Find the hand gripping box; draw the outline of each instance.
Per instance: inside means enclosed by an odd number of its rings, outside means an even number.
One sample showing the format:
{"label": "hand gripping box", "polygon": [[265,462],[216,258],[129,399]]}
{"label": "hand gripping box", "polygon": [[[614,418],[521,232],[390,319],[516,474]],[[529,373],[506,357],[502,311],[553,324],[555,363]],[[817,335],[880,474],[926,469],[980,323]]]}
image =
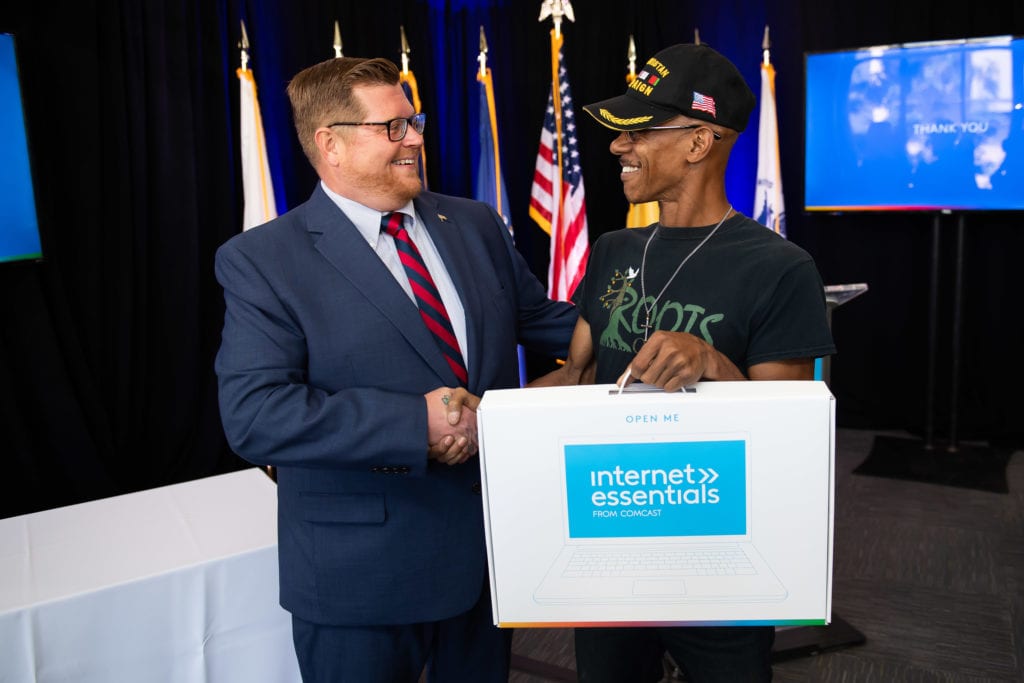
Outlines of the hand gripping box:
{"label": "hand gripping box", "polygon": [[483,496],[494,620],[501,627],[644,625],[822,625],[830,622],[833,519],[835,402],[824,383],[808,381],[701,382],[683,392],[669,393],[635,384],[620,394],[614,385],[498,390],[486,392],[479,407]]}

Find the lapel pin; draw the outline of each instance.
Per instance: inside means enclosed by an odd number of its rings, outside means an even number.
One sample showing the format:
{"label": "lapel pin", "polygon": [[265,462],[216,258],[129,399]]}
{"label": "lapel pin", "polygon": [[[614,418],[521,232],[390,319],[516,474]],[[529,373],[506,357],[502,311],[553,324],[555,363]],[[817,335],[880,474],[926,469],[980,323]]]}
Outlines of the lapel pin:
{"label": "lapel pin", "polygon": [[439,213],[437,216],[440,220],[442,222],[447,222],[448,218],[444,215]]}

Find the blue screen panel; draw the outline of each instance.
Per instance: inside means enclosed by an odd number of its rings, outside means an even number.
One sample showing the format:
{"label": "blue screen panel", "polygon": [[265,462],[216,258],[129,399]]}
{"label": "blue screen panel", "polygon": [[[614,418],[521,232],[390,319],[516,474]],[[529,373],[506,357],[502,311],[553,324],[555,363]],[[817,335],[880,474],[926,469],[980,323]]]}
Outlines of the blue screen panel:
{"label": "blue screen panel", "polygon": [[13,35],[0,34],[0,139],[5,141],[0,147],[0,187],[4,188],[0,200],[0,262],[41,258],[42,254],[29,159],[24,117],[15,55]]}
{"label": "blue screen panel", "polygon": [[805,208],[811,211],[883,210],[1024,210],[1024,87],[1024,40],[1006,37],[930,43],[921,43],[806,55]]}

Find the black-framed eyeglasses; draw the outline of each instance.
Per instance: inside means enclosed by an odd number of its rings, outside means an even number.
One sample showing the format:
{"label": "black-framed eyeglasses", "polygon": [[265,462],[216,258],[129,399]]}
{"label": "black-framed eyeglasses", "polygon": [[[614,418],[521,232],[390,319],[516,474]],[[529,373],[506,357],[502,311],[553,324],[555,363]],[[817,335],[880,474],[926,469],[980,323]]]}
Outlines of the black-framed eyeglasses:
{"label": "black-framed eyeglasses", "polygon": [[406,118],[396,118],[382,122],[335,122],[328,125],[328,127],[339,126],[355,126],[378,125],[387,127],[389,141],[395,142],[403,140],[406,135],[410,125],[418,134],[422,134],[425,128],[426,113],[417,113],[410,117]]}
{"label": "black-framed eyeglasses", "polygon": [[[660,126],[655,126],[637,130],[627,131],[622,131],[626,136],[630,143],[634,143],[638,141],[646,131],[661,130],[689,130],[704,127],[708,127],[704,124],[690,124],[686,125]],[[715,140],[721,140],[723,136],[709,128]]]}

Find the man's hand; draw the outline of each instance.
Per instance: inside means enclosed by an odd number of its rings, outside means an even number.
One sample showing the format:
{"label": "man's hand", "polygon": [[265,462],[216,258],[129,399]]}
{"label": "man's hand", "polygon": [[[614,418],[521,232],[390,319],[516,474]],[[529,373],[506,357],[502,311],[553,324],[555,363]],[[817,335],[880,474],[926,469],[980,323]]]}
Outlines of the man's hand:
{"label": "man's hand", "polygon": [[660,331],[654,332],[629,365],[630,378],[620,377],[617,384],[637,380],[660,387],[669,392],[674,391],[703,379],[738,380],[746,379],[735,365],[706,342],[689,333]]}
{"label": "man's hand", "polygon": [[450,465],[458,464],[464,462],[477,453],[478,447],[477,438],[476,409],[481,399],[462,388],[454,388],[441,387],[425,394],[428,413],[428,458]]}

